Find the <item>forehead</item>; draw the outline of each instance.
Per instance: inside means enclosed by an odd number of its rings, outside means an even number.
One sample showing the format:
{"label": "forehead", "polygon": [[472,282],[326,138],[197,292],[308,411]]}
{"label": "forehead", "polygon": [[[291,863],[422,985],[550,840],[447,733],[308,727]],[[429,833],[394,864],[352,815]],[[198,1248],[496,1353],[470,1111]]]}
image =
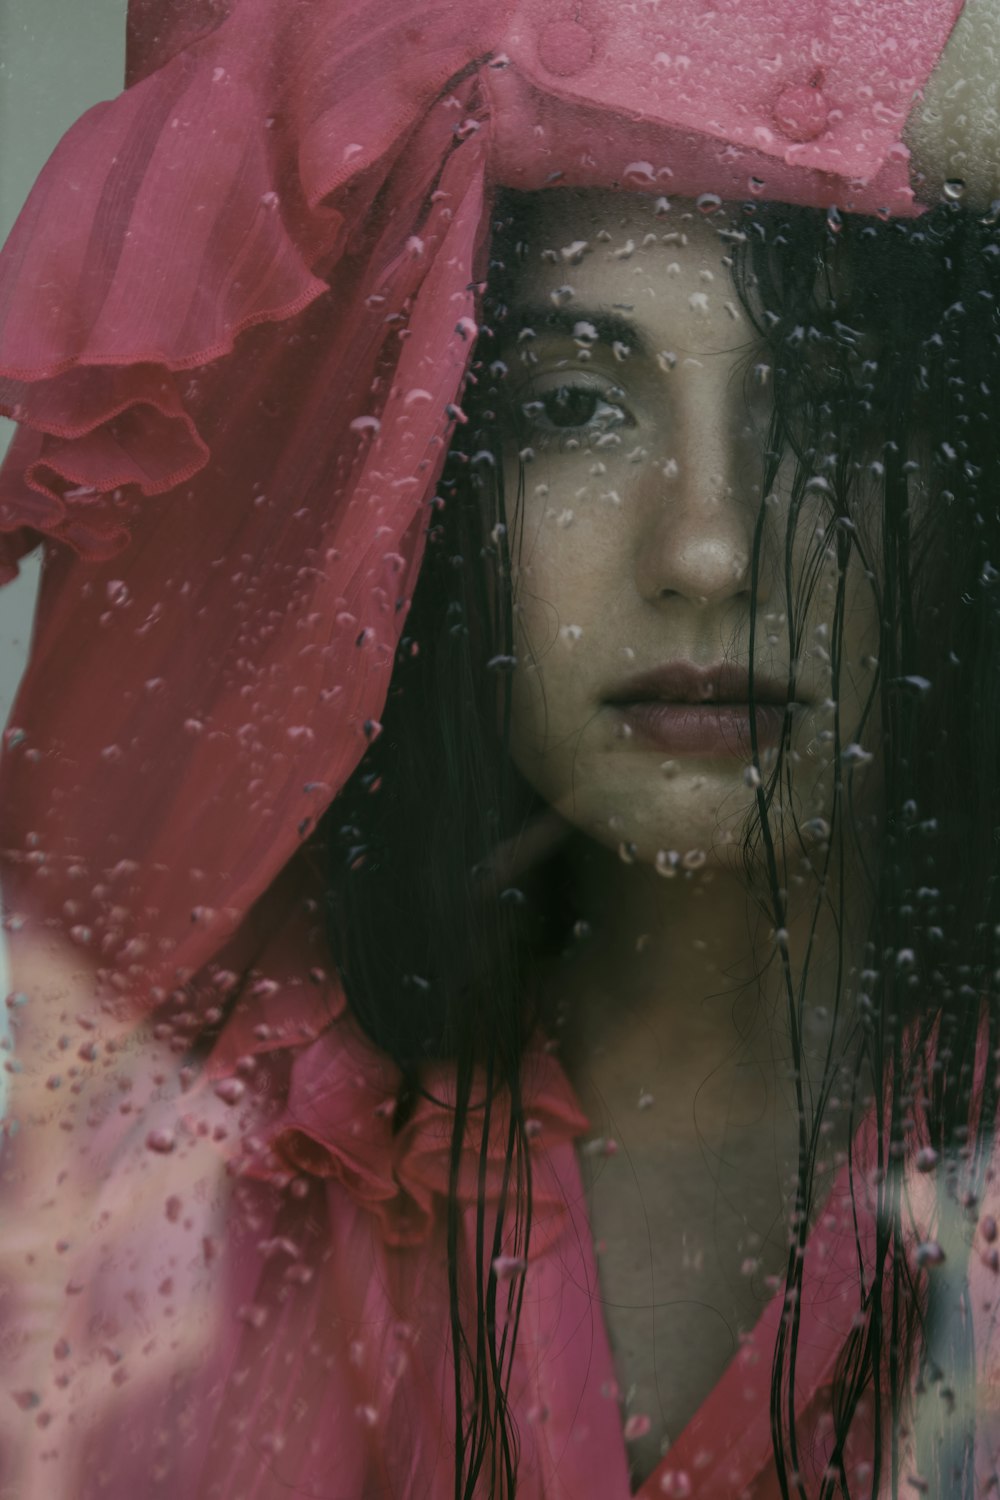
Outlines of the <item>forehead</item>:
{"label": "forehead", "polygon": [[707,216],[690,204],[663,208],[663,200],[644,195],[594,191],[552,190],[525,198],[520,238],[526,249],[512,286],[515,309],[552,310],[561,326],[593,314],[613,315],[632,324],[652,352],[672,348],[722,353],[746,342],[749,331],[735,298],[729,267],[730,241],[719,236],[732,222],[724,213]]}

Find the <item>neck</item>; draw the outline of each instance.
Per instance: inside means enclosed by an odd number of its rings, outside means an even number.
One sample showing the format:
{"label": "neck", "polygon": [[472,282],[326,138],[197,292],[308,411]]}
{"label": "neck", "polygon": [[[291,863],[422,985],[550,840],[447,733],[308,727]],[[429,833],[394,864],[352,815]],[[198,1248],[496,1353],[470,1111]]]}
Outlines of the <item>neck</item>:
{"label": "neck", "polygon": [[[670,1100],[675,1129],[702,1135],[717,1101],[727,1115],[753,1113],[763,1099],[797,1131],[794,1069],[802,1064],[821,1074],[828,1047],[836,1061],[843,1053],[844,1037],[833,1034],[840,948],[835,922],[828,912],[814,917],[815,900],[805,891],[787,917],[787,944],[776,943],[773,917],[765,903],[749,896],[745,875],[735,868],[707,867],[666,878],[647,865],[625,865],[616,854],[574,834],[567,846],[577,909],[586,915],[590,931],[576,941],[571,953],[547,964],[542,976],[549,1023],[559,1036],[563,1061],[593,1122],[633,1107],[641,1091]],[[796,1050],[790,1017],[805,973],[807,998]]]}

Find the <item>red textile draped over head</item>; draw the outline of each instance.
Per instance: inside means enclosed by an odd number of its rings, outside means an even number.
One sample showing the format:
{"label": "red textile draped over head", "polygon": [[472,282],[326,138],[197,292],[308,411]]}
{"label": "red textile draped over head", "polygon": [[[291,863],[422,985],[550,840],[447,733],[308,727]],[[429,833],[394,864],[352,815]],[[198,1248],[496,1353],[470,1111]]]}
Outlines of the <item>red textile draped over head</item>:
{"label": "red textile draped over head", "polygon": [[147,1008],[229,949],[245,963],[256,942],[246,915],[296,853],[363,753],[385,699],[394,653],[421,560],[428,503],[441,469],[473,342],[494,186],[600,185],[679,195],[767,196],[858,211],[914,212],[900,129],[961,8],[959,0],[858,6],[821,0],[723,0],[708,13],[696,0],[637,6],[617,0],[380,0],[131,0],[128,90],[85,114],[54,151],[0,256],[0,409],[22,424],[0,477],[0,562],[10,578],[20,555],[45,538],[45,567],[31,660],[8,730],[0,786],[5,907],[15,935],[55,929],[82,946],[138,1009]]}

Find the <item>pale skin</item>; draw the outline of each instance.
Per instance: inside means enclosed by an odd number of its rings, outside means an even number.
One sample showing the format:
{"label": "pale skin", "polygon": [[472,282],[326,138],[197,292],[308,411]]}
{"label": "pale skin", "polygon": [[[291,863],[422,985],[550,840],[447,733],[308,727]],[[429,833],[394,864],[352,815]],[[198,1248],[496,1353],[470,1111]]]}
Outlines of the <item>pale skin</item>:
{"label": "pale skin", "polygon": [[[600,946],[572,978],[576,1048],[567,1058],[592,1119],[621,1146],[618,1158],[590,1158],[595,1231],[608,1240],[601,1283],[623,1388],[637,1387],[629,1410],[649,1412],[653,1429],[633,1450],[637,1477],[655,1466],[663,1438],[676,1432],[718,1378],[732,1351],[732,1330],[752,1320],[765,1276],[779,1270],[794,1142],[783,1052],[770,1001],[733,1010],[724,990],[751,976],[755,958],[774,951],[768,923],[750,924],[729,838],[744,818],[749,792],[737,767],[684,767],[672,784],[650,757],[618,757],[629,776],[617,784],[607,776],[620,744],[609,740],[581,792],[591,802],[581,818],[563,793],[550,798],[590,853],[578,870],[606,917]],[[121,1350],[136,1379],[162,1380],[196,1362],[212,1343],[217,1290],[193,1248],[224,1224],[228,1191],[223,1157],[196,1128],[199,1115],[210,1131],[231,1118],[227,1105],[211,1096],[185,1108],[192,1128],[174,1153],[150,1152],[149,1133],[179,1118],[178,1057],[164,1041],[103,1009],[93,975],[75,953],[49,945],[13,954],[14,986],[30,995],[30,1010],[14,1029],[20,1071],[10,1075],[8,1116],[22,1123],[21,1143],[5,1165],[4,1230],[3,1274],[17,1310],[5,1333],[0,1439],[13,1460],[11,1495],[21,1500],[72,1500],[80,1489],[74,1433],[112,1408],[117,1387],[99,1341],[80,1334],[66,1369],[73,1379],[57,1387],[50,1332],[61,1317],[67,1284],[90,1276],[102,1244],[141,1265],[151,1222],[175,1256],[176,1293],[120,1331]],[[609,614],[606,596],[594,598],[595,615],[613,624],[603,665],[617,670],[622,646],[650,651],[730,641],[738,599],[737,541],[749,498],[732,466],[732,423],[721,424],[729,450],[699,413],[716,410],[740,330],[721,304],[729,298],[722,265],[702,265],[703,247],[694,237],[684,256],[656,252],[625,263],[655,286],[668,259],[679,261],[681,277],[712,269],[708,318],[697,317],[681,338],[673,325],[664,348],[714,339],[710,358],[674,382],[690,392],[672,499],[694,542],[685,553],[652,516],[656,499],[646,495],[642,538],[632,535],[616,558],[631,557]],[[916,169],[931,183],[962,176],[968,204],[983,207],[1000,194],[1000,129],[992,98],[999,0],[977,0],[966,7],[922,103],[915,104],[907,133]],[[95,1168],[83,1129],[65,1130],[89,1099],[99,1103],[123,1077],[132,1085],[136,1123]],[[92,1061],[78,1060],[77,1093],[48,1089],[45,1082],[66,1061],[59,1044],[65,1011],[84,1017],[97,1050]],[[660,879],[653,863],[658,848],[706,851],[706,865],[693,881]],[[553,659],[586,661],[594,633],[554,643]],[[683,1305],[649,1320],[650,1291],[668,1282]],[[822,758],[802,773],[803,806],[822,800]],[[862,691],[866,628],[860,593],[855,671]],[[172,1198],[199,1204],[197,1215],[165,1221],[163,1207]],[[577,677],[562,711],[589,711]],[[659,826],[636,814],[655,794],[664,816]],[[699,515],[717,529],[711,547],[697,543]],[[557,279],[578,281],[599,263],[595,256]],[[630,866],[617,857],[622,839],[642,845]],[[739,1273],[744,1250],[761,1264],[755,1279]],[[693,475],[726,475],[720,485],[698,491]],[[621,539],[626,521],[608,511],[602,522]],[[682,1369],[666,1352],[675,1337],[686,1351]],[[825,1041],[821,1023],[805,1046],[813,1054]],[[609,1024],[605,997],[613,984],[616,1020]],[[553,245],[587,237],[561,229]],[[789,923],[791,953],[798,942],[794,911]],[[13,1400],[34,1391],[41,1405]],[[669,993],[656,980],[669,968]],[[654,1101],[640,1110],[640,1088]]]}

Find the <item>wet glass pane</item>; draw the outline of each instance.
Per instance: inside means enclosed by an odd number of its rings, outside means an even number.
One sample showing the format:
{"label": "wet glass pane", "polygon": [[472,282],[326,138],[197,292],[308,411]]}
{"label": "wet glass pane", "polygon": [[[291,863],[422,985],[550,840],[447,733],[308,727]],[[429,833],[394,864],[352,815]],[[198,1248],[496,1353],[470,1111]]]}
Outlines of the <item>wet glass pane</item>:
{"label": "wet glass pane", "polygon": [[0,1157],[0,1489],[19,1500],[134,1497],[528,1500],[900,1499],[975,1500],[995,1488],[997,1216],[1000,452],[996,436],[1000,276],[994,4],[722,5],[294,5],[285,0],[134,0],[63,13],[4,0],[0,289],[0,635],[3,645],[0,865],[5,956]]}

